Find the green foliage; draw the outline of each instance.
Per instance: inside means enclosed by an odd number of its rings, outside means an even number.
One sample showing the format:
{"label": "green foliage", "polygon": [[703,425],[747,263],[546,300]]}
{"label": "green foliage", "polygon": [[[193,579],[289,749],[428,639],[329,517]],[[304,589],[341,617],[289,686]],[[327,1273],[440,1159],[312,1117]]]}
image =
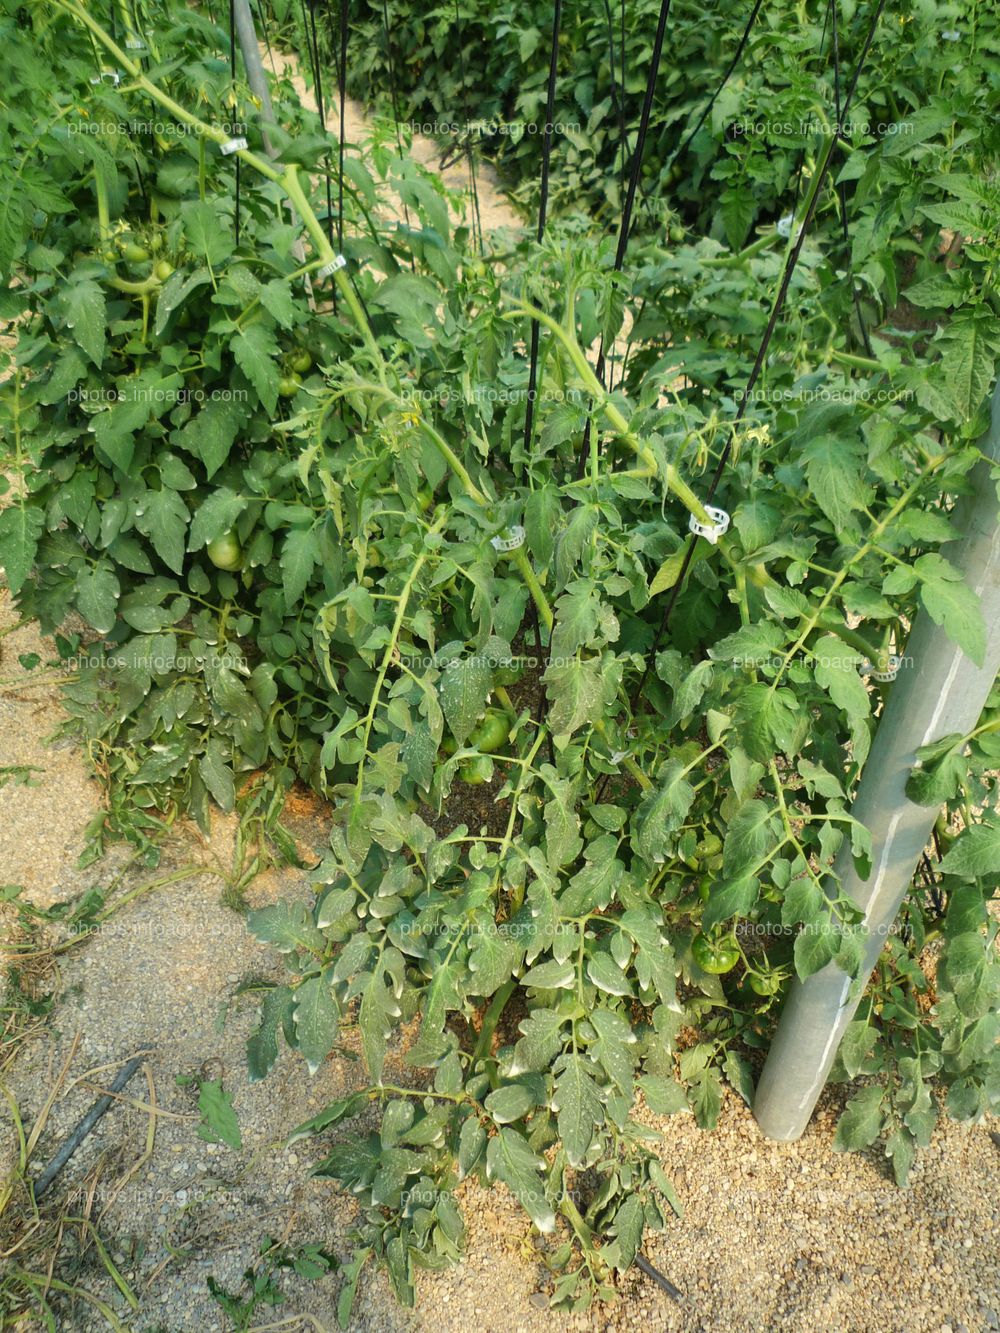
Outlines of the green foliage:
{"label": "green foliage", "polygon": [[[612,1284],[679,1204],[635,1106],[716,1124],[727,1082],[746,1101],[786,983],[831,963],[859,974],[861,914],[831,873],[842,843],[866,867],[872,848],[849,803],[887,692],[865,669],[904,652],[910,624],[925,610],[974,662],[983,660],[983,617],[946,553],[953,499],[997,477],[974,472],[1000,325],[991,278],[1000,252],[988,130],[973,135],[975,102],[921,118],[913,136],[861,137],[842,169],[855,222],[851,261],[872,329],[872,357],[862,356],[835,191],[825,190],[758,392],[738,429],[731,424],[781,276],[777,228],[739,251],[753,216],[730,201],[724,226],[688,245],[636,244],[627,276],[613,273],[613,245],[575,218],[480,262],[437,181],[380,138],[350,164],[343,231],[351,277],[307,294],[283,195],[291,195],[320,265],[317,175],[332,144],[300,110],[272,138],[303,176],[244,157],[237,245],[233,166],[208,137],[69,133],[70,124],[124,123],[146,105],[129,86],[92,85],[93,49],[69,12],[46,4],[1,20],[12,61],[8,94],[28,138],[4,233],[16,274],[3,306],[22,321],[2,404],[14,488],[0,528],[0,551],[23,613],[60,635],[68,710],[110,790],[91,842],[126,835],[150,858],[160,830],[183,811],[207,828],[212,804],[241,814],[240,889],[271,849],[293,857],[280,806],[296,779],[330,799],[333,829],[308,894],[249,913],[249,927],[276,951],[285,976],[258,985],[262,1016],[247,1050],[251,1078],[266,1078],[286,1045],[315,1073],[355,1028],[368,1083],[296,1132],[324,1139],[317,1168],[360,1200],[356,1250],[340,1295],[344,1326],[364,1263],[384,1262],[399,1299],[412,1304],[416,1271],[456,1260],[464,1231],[453,1189],[464,1176],[506,1185],[534,1223],[559,1307],[580,1309]],[[931,1079],[946,1085],[948,1110],[967,1119],[996,1104],[997,967],[984,905],[996,882],[997,828],[972,813],[996,800],[995,697],[976,732],[926,746],[910,788],[968,825],[909,909],[907,939],[892,939],[843,1056],[846,1075],[887,1074],[848,1108],[837,1142],[858,1147],[884,1134],[899,1177],[932,1126]],[[183,106],[225,108],[261,146],[249,97],[228,79],[225,35],[182,8],[157,35],[152,81]],[[719,544],[700,542],[682,581],[690,493],[704,495],[725,443],[733,446],[715,498],[733,517]],[[525,445],[527,298],[545,315],[534,437]],[[781,198],[797,143],[751,154],[763,199]],[[917,959],[942,930],[934,1022],[914,1016],[927,977]],[[226,1094],[206,1083],[202,1111],[224,1142],[240,1141]],[[617,352],[613,394],[595,386],[583,353],[602,336]],[[402,1030],[416,1088],[384,1083],[388,1055]],[[974,238],[944,261],[939,228],[960,210]],[[407,227],[378,221],[391,181],[408,201]],[[815,31],[766,30],[770,48],[815,49]],[[887,77],[906,79],[928,36],[924,23],[900,56]],[[920,318],[909,332],[896,326],[899,291],[910,282]],[[46,92],[56,53],[63,80],[53,107]],[[370,1107],[381,1121],[333,1133]],[[134,265],[127,245],[160,257]]]}

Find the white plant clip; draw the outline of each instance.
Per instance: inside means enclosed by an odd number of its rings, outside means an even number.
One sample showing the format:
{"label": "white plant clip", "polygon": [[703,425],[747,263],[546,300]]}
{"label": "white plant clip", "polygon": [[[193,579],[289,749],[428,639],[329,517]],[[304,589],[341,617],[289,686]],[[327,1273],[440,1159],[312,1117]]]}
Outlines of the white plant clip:
{"label": "white plant clip", "polygon": [[701,522],[692,514],[689,520],[689,530],[697,536],[705,538],[711,545],[715,545],[720,537],[728,531],[731,519],[729,513],[720,508],[706,505],[706,511],[713,520],[712,524],[705,524]]}
{"label": "white plant clip", "polygon": [[872,679],[879,683],[890,683],[894,681],[898,675],[901,663],[900,657],[894,654],[890,654],[887,659],[885,671],[878,671],[872,667],[870,672]]}
{"label": "white plant clip", "polygon": [[630,752],[626,750],[622,750],[613,752],[610,757],[611,762],[617,765],[624,759],[629,756]]}
{"label": "white plant clip", "polygon": [[224,155],[230,155],[236,152],[248,149],[248,142],[246,138],[242,136],[237,136],[225,142],[220,145],[220,152]]}
{"label": "white plant clip", "polygon": [[138,52],[146,51],[146,45],[144,41],[141,37],[132,35],[128,37],[125,42],[126,49]]}
{"label": "white plant clip", "polygon": [[506,535],[496,535],[491,540],[491,545],[499,552],[511,552],[522,546],[525,539],[525,531],[522,525],[516,524],[505,530]]}
{"label": "white plant clip", "polygon": [[335,258],[324,265],[317,272],[317,278],[322,280],[332,275],[341,269],[345,268],[347,263],[346,258],[342,255],[337,255]]}
{"label": "white plant clip", "polygon": [[121,82],[121,73],[116,70],[104,70],[99,74],[90,78],[91,85],[97,85],[105,81],[110,82],[114,87],[118,87]]}

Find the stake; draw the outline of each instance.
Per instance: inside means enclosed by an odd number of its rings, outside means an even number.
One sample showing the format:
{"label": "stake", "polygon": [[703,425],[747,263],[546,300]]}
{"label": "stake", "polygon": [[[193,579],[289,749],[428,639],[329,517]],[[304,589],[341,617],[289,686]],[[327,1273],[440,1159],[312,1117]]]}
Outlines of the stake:
{"label": "stake", "polygon": [[[957,508],[955,524],[965,535],[944,547],[944,552],[979,595],[988,634],[984,664],[978,668],[921,609],[906,646],[907,663],[893,686],[856,794],[852,813],[873,834],[872,873],[865,881],[857,874],[848,846],[842,848],[833,866],[842,888],[864,910],[865,952],[860,975],[865,980],[875,966],[931,834],[938,810],[910,802],[904,790],[918,748],[951,733],[966,734],[975,727],[1000,668],[1000,530],[996,490],[990,479],[991,460],[1000,460],[1000,383],[993,395],[991,426],[980,447],[985,455],[971,475],[972,495]],[[825,1083],[844,1032],[857,1010],[863,988],[831,963],[805,981],[794,980],[757,1089],[753,1112],[766,1137],[786,1141],[801,1137]]]}

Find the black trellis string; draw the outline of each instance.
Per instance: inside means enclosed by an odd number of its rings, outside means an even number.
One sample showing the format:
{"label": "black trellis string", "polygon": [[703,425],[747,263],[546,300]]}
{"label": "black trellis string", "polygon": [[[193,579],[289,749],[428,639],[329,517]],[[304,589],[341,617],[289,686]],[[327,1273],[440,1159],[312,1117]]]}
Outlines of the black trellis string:
{"label": "black trellis string", "polygon": [[619,141],[618,161],[619,193],[624,188],[625,170],[625,140],[626,136],[624,94],[624,34],[622,38],[621,57],[622,68],[620,86],[616,83],[615,66],[615,39],[613,19],[609,0],[603,0],[608,31],[608,41],[610,84],[610,93],[618,127]]}
{"label": "black trellis string", "polygon": [[[626,197],[622,211],[613,271],[621,272],[632,224],[632,218],[645,143],[660,65],[663,42],[671,0],[662,0],[650,62],[645,92],[632,159]],[[577,478],[582,476],[589,447],[592,422],[588,417],[577,465]],[[604,339],[602,334],[595,371],[598,381],[603,384],[605,360]]]}
{"label": "black trellis string", "polygon": [[[325,139],[326,135],[326,118],[324,106],[321,65],[315,14],[315,0],[303,0],[303,13],[307,23],[307,45],[309,49],[320,124]],[[324,158],[327,214],[326,212],[326,231],[332,245],[333,233],[333,212],[330,161],[330,156],[328,151]]]}
{"label": "black trellis string", "polygon": [[[238,153],[235,158],[235,191],[234,232],[236,243],[239,243],[241,228],[241,163]],[[236,80],[236,41],[235,0],[230,0],[229,9],[229,28],[231,77],[234,87]]]}
{"label": "black trellis string", "polygon": [[339,113],[338,191],[338,211],[337,222],[339,251],[343,251],[344,177],[344,155],[346,92],[346,75],[349,26],[348,0],[340,0],[339,49],[338,75]]}
{"label": "black trellis string", "polygon": [[[402,138],[400,132],[399,110],[388,11],[388,0],[382,0],[382,12],[386,57],[390,88],[390,93],[396,141],[399,157],[403,158]],[[407,229],[410,230],[410,221],[406,202],[402,201],[404,219]],[[415,261],[411,252],[411,268],[415,270]]]}
{"label": "black trellis string", "polygon": [[677,151],[673,156],[673,160],[683,155],[695,138],[707,119],[713,107],[738,66],[750,36],[751,31],[762,6],[764,0],[755,0],[754,4],[733,57],[721,81],[703,109],[696,124],[686,137]]}
{"label": "black trellis string", "polygon": [[277,78],[277,68],[267,29],[267,25],[261,2],[261,0],[255,0],[255,5],[259,27],[259,31],[263,36],[269,60],[271,65],[272,72]]}
{"label": "black trellis string", "polygon": [[[841,181],[836,185],[842,234],[846,252],[845,261],[847,280],[850,284],[853,303],[863,344],[867,355],[874,355],[861,305],[860,295],[852,266],[850,250],[850,237],[845,184]],[[835,116],[835,133],[839,141],[843,127],[841,107],[839,44],[837,17],[837,0],[830,0],[830,9],[834,68]]]}
{"label": "black trellis string", "polygon": [[[562,0],[555,0],[546,101],[546,116],[543,135],[540,198],[537,229],[537,242],[542,243],[546,226],[554,107],[558,59],[558,47],[561,24]],[[524,429],[524,446],[526,453],[530,445],[534,416],[534,406],[537,383],[537,367],[539,348],[539,326],[536,320],[531,321],[529,377]]]}
{"label": "black trellis string", "polygon": [[[705,503],[711,502],[730,456],[737,427],[745,415],[753,388],[762,371],[766,354],[776,328],[804,242],[807,230],[818,205],[822,183],[830,169],[838,139],[834,136],[820,165],[809,206],[798,228],[798,233],[786,261],[781,281],[748,381],[742,393],[729,436],[721,454],[710,484]],[[656,652],[689,569],[698,537],[692,534],[688,542],[678,577],[670,592],[661,622],[648,657],[644,673],[632,696],[633,704],[641,695],[649,676]],[[845,119],[886,2],[879,0],[842,109]]]}
{"label": "black trellis string", "polygon": [[[465,150],[469,171],[473,216],[473,244],[478,253],[482,256],[484,245],[474,154],[471,135],[465,134]],[[459,4],[459,0],[455,0],[454,6],[459,62],[460,85],[466,107],[466,117],[468,121],[468,91],[464,50],[464,41]]]}

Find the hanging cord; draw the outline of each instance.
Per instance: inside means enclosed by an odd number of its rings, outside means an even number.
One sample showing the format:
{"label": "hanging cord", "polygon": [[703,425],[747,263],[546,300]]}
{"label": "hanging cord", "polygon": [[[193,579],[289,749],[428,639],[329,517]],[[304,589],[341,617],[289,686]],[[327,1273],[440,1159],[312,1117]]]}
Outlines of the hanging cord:
{"label": "hanging cord", "polygon": [[[396,142],[400,160],[404,158],[400,129],[399,112],[389,19],[388,0],[382,0],[382,13],[387,65]],[[411,228],[407,205],[402,201],[404,221],[408,232]],[[415,270],[415,261],[411,250],[410,261],[411,269]]]}
{"label": "hanging cord", "polygon": [[460,84],[466,115],[465,152],[468,166],[473,216],[473,247],[481,257],[484,250],[484,242],[472,136],[468,132],[468,91],[464,50],[464,41],[459,4],[459,0],[455,0],[454,6],[457,46],[458,44]]}
{"label": "hanging cord", "polygon": [[[711,502],[729,458],[737,428],[746,413],[752,391],[762,371],[767,351],[775,331],[804,242],[807,231],[818,205],[822,185],[830,169],[838,140],[833,136],[813,182],[808,206],[786,261],[779,289],[746,385],[742,393],[729,436],[720,456],[704,502]],[[669,594],[660,625],[647,659],[645,670],[631,698],[633,708],[642,694],[651,671],[655,656],[689,569],[698,537],[692,534],[688,542],[678,577]],[[879,0],[866,37],[843,108],[845,119],[867,58],[886,0]]]}
{"label": "hanging cord", "polygon": [[269,61],[270,61],[272,73],[277,80],[278,73],[267,29],[267,25],[261,2],[261,0],[254,0],[259,28],[259,32],[263,35]]}
{"label": "hanging cord", "polygon": [[[873,357],[873,350],[862,309],[859,289],[854,274],[851,259],[851,242],[849,229],[845,182],[838,181],[836,185],[842,233],[845,249],[846,280],[850,283],[854,308],[866,356]],[[837,0],[830,0],[830,7],[834,72],[835,110],[835,133],[838,145],[843,132],[841,105],[839,44],[837,17]]]}
{"label": "hanging cord", "polygon": [[[241,229],[241,165],[240,154],[235,154],[235,194],[234,231],[236,244],[239,244]],[[237,75],[236,56],[236,37],[235,0],[230,0],[229,7],[229,28],[231,80],[235,89]],[[204,151],[204,143],[201,150]]]}
{"label": "hanging cord", "polygon": [[[552,134],[562,8],[562,0],[555,0],[546,102],[546,117],[543,135],[540,198],[536,240],[540,244],[544,237],[547,215]],[[532,434],[537,383],[537,368],[539,349],[539,323],[532,319],[531,329],[528,391],[524,427],[524,448],[526,455],[530,446]]]}
{"label": "hanging cord", "polygon": [[[626,129],[624,99],[624,35],[622,36],[621,57],[621,72],[620,85],[616,82],[615,67],[615,39],[613,19],[609,0],[603,0],[608,31],[608,45],[610,80],[610,94],[618,128],[619,141],[618,152],[618,165],[619,195],[624,189],[625,171]],[[624,0],[621,2],[624,11]]]}
{"label": "hanging cord", "polygon": [[[626,197],[622,211],[613,271],[621,273],[632,224],[632,218],[647,133],[661,59],[663,42],[671,0],[662,0],[650,62],[644,98],[631,165]],[[589,451],[592,421],[588,418],[577,462],[577,478],[582,477]],[[599,383],[604,384],[605,351],[603,332],[602,334],[595,373]]]}
{"label": "hanging cord", "polygon": [[[321,65],[315,14],[315,0],[302,0],[303,16],[306,26],[306,38],[316,96],[318,113],[321,129],[325,139],[327,131],[322,82]],[[326,219],[326,232],[332,246],[333,236],[333,213],[330,156],[328,151],[324,157],[327,214]]]}
{"label": "hanging cord", "polygon": [[338,76],[339,110],[338,199],[338,217],[337,221],[339,250],[343,252],[344,176],[346,85],[347,54],[349,29],[348,18],[348,8],[349,0],[340,0],[340,34]]}

